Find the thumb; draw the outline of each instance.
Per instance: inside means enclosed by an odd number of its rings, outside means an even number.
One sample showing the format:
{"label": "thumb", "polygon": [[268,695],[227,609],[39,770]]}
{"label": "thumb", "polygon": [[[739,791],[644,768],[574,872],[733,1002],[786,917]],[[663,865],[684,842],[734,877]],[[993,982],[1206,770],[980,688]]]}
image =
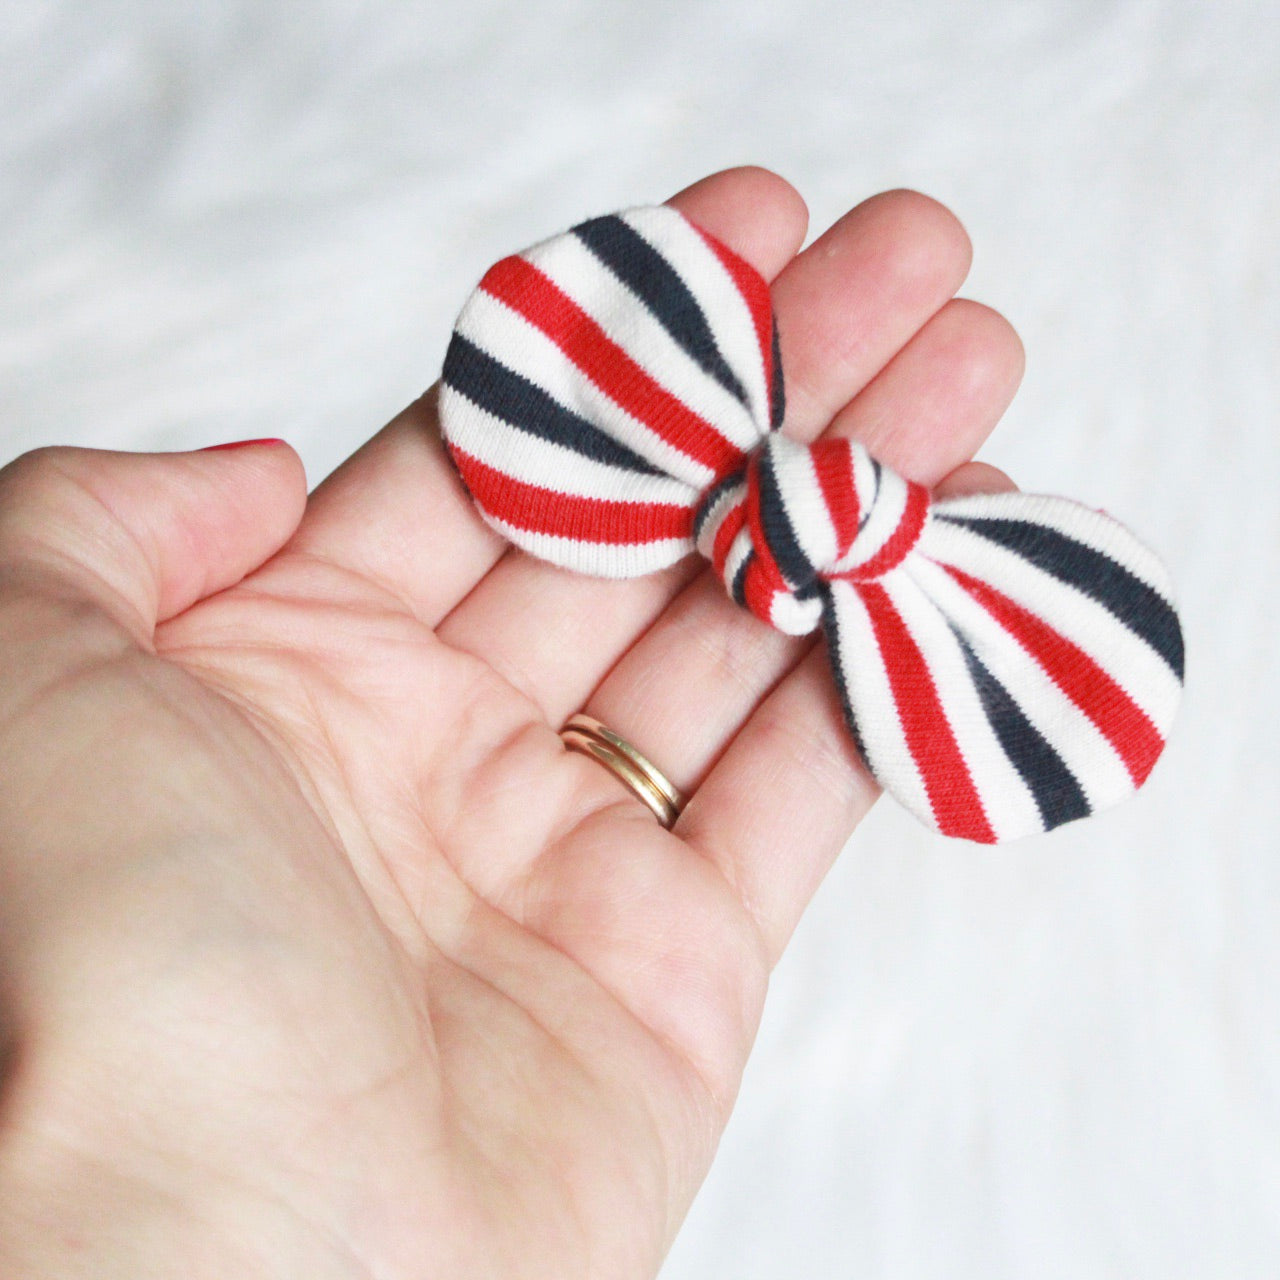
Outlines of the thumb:
{"label": "thumb", "polygon": [[126,453],[67,447],[44,448],[24,455],[0,471],[0,578],[31,586],[51,576],[62,589],[99,607],[148,648],[157,624],[244,577],[278,550],[296,530],[306,504],[306,479],[300,458],[284,441],[270,440],[182,453]]}

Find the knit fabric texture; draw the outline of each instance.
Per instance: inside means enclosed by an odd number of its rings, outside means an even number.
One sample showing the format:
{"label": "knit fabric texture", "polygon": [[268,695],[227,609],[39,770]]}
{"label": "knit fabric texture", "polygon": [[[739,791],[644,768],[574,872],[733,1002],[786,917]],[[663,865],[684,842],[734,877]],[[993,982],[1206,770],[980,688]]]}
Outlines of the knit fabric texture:
{"label": "knit fabric texture", "polygon": [[932,500],[928,490],[881,465],[857,442],[829,437],[804,445],[783,434],[784,380],[768,285],[749,263],[671,207],[657,205],[592,219],[493,265],[465,305],[450,339],[440,392],[441,427],[453,462],[486,521],[529,554],[577,572],[621,578],[654,572],[697,550],[707,559],[735,602],[788,635],[824,631],[845,720],[867,769],[907,808],[941,833],[991,844],[1050,829],[1124,799],[1146,780],[1163,749],[1182,689],[1184,646],[1167,575],[1157,557],[1113,517],[1061,497],[1006,493]]}

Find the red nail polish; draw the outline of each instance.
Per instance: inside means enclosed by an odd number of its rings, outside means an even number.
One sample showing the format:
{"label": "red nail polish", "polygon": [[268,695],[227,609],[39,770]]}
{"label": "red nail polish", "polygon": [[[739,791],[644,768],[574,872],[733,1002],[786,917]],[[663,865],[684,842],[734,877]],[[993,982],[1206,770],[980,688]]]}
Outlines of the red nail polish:
{"label": "red nail polish", "polygon": [[260,438],[222,443],[204,447],[201,451],[212,451],[234,449],[254,445],[277,444],[286,443],[282,438]]}

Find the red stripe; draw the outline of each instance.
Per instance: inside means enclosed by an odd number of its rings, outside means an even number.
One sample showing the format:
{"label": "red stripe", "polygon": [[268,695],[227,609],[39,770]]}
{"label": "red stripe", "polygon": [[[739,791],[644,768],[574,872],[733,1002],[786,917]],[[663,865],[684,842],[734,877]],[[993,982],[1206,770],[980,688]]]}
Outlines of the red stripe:
{"label": "red stripe", "polygon": [[743,578],[743,598],[750,613],[772,626],[772,606],[777,595],[786,591],[785,586],[780,584],[771,576],[756,547],[756,554],[749,559]]}
{"label": "red stripe", "polygon": [[980,580],[950,565],[943,566],[1036,660],[1041,667],[1110,742],[1124,762],[1136,785],[1141,785],[1149,775],[1164,746],[1164,740],[1148,716],[1123,689],[1093,658],[1031,611]]}
{"label": "red stripe", "polygon": [[907,482],[907,498],[896,530],[871,559],[851,570],[849,576],[856,580],[873,580],[883,576],[901,563],[915,546],[922,532],[930,503],[929,491],[923,486],[913,482]]}
{"label": "red stripe", "polygon": [[851,445],[847,439],[836,438],[817,441],[809,447],[822,496],[837,536],[837,559],[847,553],[858,531],[860,507],[853,474]]}
{"label": "red stripe", "polygon": [[771,297],[768,284],[756,269],[744,259],[701,228],[694,227],[727,270],[746,305],[753,321],[765,371],[765,386],[771,397],[775,373],[773,362]]}
{"label": "red stripe", "polygon": [[520,256],[511,256],[491,266],[479,285],[485,292],[517,311],[550,338],[595,386],[622,408],[674,448],[721,476],[739,464],[742,451],[647,373],[625,350],[605,334],[595,320],[538,268]]}
{"label": "red stripe", "polygon": [[660,503],[634,503],[564,494],[522,481],[493,468],[452,445],[449,451],[468,489],[482,508],[494,517],[520,530],[578,539],[585,542],[616,545],[649,543],[669,538],[692,538],[693,514],[692,508]]}
{"label": "red stripe", "polygon": [[994,844],[996,836],[989,823],[968,768],[940,702],[929,665],[884,588],[877,583],[863,583],[857,588],[867,608],[881,653],[908,746],[920,770],[936,822],[943,834]]}
{"label": "red stripe", "polygon": [[733,542],[745,522],[744,502],[739,501],[732,507],[721,521],[713,541],[713,551],[712,562],[716,573],[723,578],[725,565]]}

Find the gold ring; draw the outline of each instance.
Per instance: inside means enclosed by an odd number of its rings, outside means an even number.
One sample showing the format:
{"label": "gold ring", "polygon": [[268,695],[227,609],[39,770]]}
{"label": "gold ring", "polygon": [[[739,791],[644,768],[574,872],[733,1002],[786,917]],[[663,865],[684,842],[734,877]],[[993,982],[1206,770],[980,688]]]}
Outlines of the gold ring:
{"label": "gold ring", "polygon": [[679,789],[636,748],[591,716],[580,713],[571,717],[559,733],[567,748],[591,756],[613,773],[630,791],[648,807],[663,827],[671,829],[686,802]]}

